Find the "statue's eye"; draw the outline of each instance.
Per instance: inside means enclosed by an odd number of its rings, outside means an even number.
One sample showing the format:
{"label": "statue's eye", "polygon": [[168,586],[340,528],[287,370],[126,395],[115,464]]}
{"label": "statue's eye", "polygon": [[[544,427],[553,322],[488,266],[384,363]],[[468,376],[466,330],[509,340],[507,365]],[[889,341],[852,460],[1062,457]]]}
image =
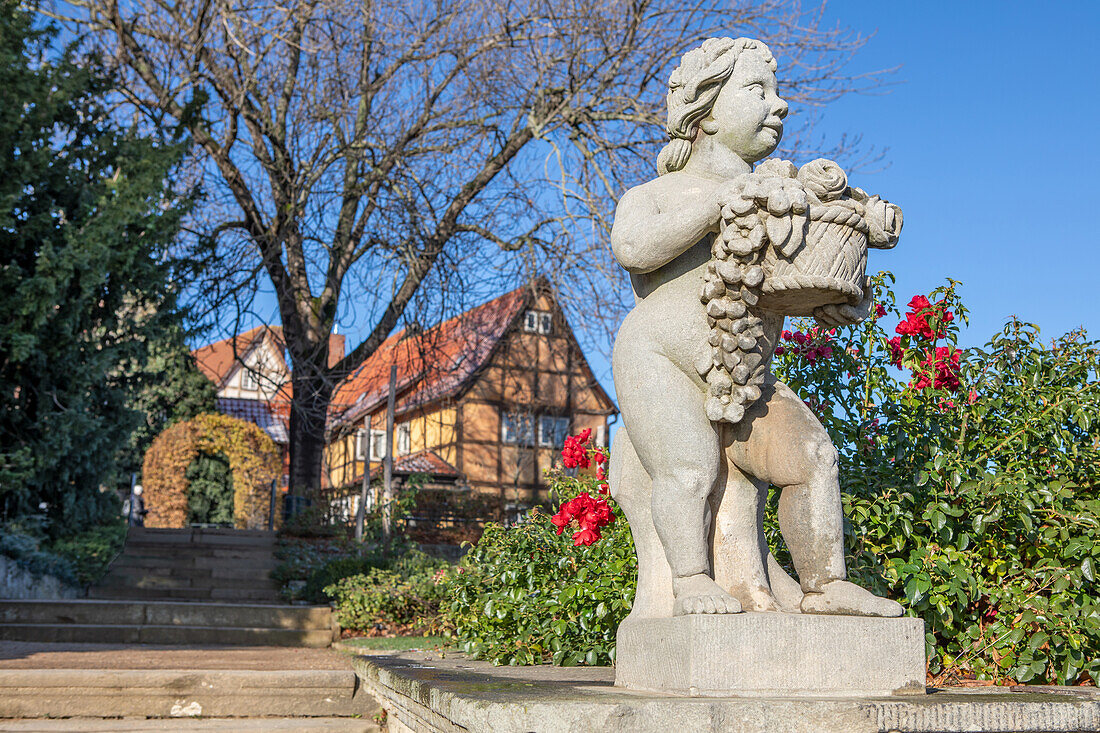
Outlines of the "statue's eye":
{"label": "statue's eye", "polygon": [[747,86],[748,90],[763,97],[764,88],[763,84],[759,83],[752,83]]}

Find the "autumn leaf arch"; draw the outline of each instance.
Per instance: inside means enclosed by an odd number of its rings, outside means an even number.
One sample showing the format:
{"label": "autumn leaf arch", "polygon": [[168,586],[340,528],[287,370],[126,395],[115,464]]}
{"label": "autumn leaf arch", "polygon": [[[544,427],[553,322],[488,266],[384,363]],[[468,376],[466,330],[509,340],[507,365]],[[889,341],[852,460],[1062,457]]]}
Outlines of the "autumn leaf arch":
{"label": "autumn leaf arch", "polygon": [[202,453],[222,454],[227,458],[233,478],[234,494],[234,524],[237,529],[252,529],[265,527],[268,518],[270,482],[279,475],[282,465],[278,447],[267,434],[254,424],[223,414],[205,414],[169,427],[156,438],[145,455],[143,466],[143,480],[145,504],[148,511],[146,526],[157,528],[181,528],[187,525],[188,505],[186,471],[193,460]]}

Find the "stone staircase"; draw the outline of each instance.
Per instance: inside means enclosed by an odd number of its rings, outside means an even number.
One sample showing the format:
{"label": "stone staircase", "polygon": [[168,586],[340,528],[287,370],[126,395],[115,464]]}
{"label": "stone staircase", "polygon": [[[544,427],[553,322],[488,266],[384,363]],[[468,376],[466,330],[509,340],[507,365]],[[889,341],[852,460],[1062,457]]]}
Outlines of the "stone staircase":
{"label": "stone staircase", "polygon": [[74,600],[0,600],[0,639],[30,642],[188,645],[223,645],[328,647],[336,635],[330,607],[289,606],[183,602]]}
{"label": "stone staircase", "polygon": [[[379,730],[369,719],[380,711],[379,702],[360,686],[353,670],[171,670],[0,669],[0,730],[6,730],[4,718],[68,718],[71,725],[56,730],[126,730],[123,718],[162,718],[161,731],[187,730],[185,718],[269,718],[273,716],[299,719],[299,725],[280,730],[310,730],[309,717],[367,718],[364,725],[331,725],[327,730]],[[72,718],[113,719],[105,727],[84,727],[73,724]],[[232,720],[206,730],[235,730]],[[40,732],[43,727],[27,727]]]}
{"label": "stone staircase", "polygon": [[32,642],[201,645],[205,644],[328,647],[338,633],[329,606],[281,606],[276,587],[269,574],[275,566],[273,532],[197,529],[178,530],[131,528],[122,553],[111,563],[108,573],[100,583],[89,590],[89,600],[0,600],[0,639]]}
{"label": "stone staircase", "polygon": [[275,537],[273,532],[218,529],[152,529],[130,528],[123,551],[111,564],[107,575],[89,591],[89,598],[110,599],[249,603],[281,603],[278,590],[270,575],[275,566]]}

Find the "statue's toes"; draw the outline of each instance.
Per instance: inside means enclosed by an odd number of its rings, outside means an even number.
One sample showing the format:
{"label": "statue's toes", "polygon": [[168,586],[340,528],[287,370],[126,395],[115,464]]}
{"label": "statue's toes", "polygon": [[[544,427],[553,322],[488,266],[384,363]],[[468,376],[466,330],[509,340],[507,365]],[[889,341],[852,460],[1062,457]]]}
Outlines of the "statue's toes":
{"label": "statue's toes", "polygon": [[904,612],[904,608],[898,603],[889,599],[876,596],[865,589],[846,581],[837,580],[825,585],[821,592],[805,594],[800,605],[802,613],[886,617],[900,617]]}
{"label": "statue's toes", "polygon": [[674,615],[709,614],[729,614],[740,613],[742,609],[740,602],[731,596],[723,595],[708,595],[693,596],[677,599],[674,606]]}

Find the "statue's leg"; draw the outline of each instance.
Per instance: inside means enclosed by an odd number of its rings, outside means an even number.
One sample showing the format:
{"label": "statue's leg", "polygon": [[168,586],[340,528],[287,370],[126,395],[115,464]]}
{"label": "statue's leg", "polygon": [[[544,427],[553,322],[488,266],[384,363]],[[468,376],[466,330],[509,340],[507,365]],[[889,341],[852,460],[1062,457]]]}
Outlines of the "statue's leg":
{"label": "statue's leg", "polygon": [[[768,484],[752,478],[734,465],[728,465],[725,480],[719,480],[720,489],[713,498],[716,505],[713,535],[713,571],[716,582],[738,599],[745,611],[780,611],[784,608],[772,591],[765,562],[769,552],[761,528]],[[797,602],[792,610],[797,611]]]}
{"label": "statue's leg", "polygon": [[623,354],[621,343],[617,346],[614,363],[616,386],[623,417],[639,459],[652,481],[651,513],[653,523],[672,573],[675,615],[694,613],[735,613],[741,610],[738,601],[718,586],[709,573],[709,499],[718,478],[722,449],[716,429],[706,417],[703,407],[703,391],[687,375],[663,355],[644,349]]}
{"label": "statue's leg", "polygon": [[654,527],[651,514],[651,481],[637,456],[624,425],[617,430],[612,446],[609,470],[609,480],[612,496],[623,510],[629,523],[638,560],[638,582],[630,618],[661,618],[673,615],[673,597],[671,573],[662,545]]}
{"label": "statue's leg", "polygon": [[846,580],[843,539],[843,514],[837,474],[837,454],[827,433],[807,406],[783,382],[768,380],[759,403],[752,408],[745,422],[737,431],[730,450],[737,464],[754,476],[781,488],[778,516],[781,532],[790,552],[804,596],[800,604],[802,612],[857,615],[896,616],[903,610],[899,604],[876,596]]}

